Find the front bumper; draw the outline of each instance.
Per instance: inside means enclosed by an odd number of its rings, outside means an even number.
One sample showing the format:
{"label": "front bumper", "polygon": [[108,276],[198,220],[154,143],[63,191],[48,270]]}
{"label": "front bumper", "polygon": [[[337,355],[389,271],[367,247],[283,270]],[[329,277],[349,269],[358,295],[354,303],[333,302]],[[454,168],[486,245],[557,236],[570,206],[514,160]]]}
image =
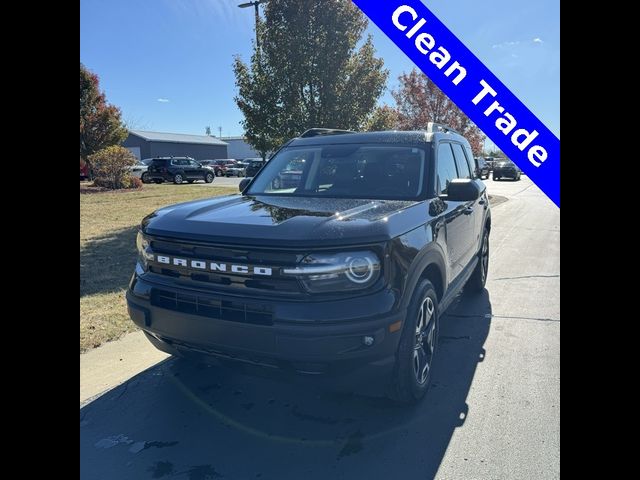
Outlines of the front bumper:
{"label": "front bumper", "polygon": [[[225,308],[244,304],[245,315],[229,320],[180,311],[176,308],[163,308],[155,298],[157,291],[183,298],[195,298],[192,290],[151,283],[135,274],[126,295],[130,318],[147,334],[150,341],[159,349],[172,354],[197,357],[234,366],[257,367],[294,375],[321,377],[336,385],[344,384],[354,386],[355,381],[383,383],[393,369],[405,311],[391,310],[395,297],[391,291],[382,291],[370,295],[328,302],[297,302],[284,299],[259,300],[208,292],[194,292],[200,302],[216,301]],[[246,323],[247,311],[257,309],[270,312],[270,322]]]}

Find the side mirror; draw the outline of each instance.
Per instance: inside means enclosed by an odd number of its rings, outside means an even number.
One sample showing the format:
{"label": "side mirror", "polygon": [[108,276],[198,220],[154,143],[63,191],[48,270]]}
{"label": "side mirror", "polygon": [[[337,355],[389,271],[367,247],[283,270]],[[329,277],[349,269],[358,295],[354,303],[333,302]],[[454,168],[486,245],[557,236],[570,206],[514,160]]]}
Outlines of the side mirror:
{"label": "side mirror", "polygon": [[443,200],[464,202],[476,200],[481,196],[481,189],[479,183],[471,179],[452,179],[448,185],[447,190],[447,195],[443,196]]}
{"label": "side mirror", "polygon": [[239,184],[239,191],[242,192],[243,192],[245,188],[246,188],[253,178],[254,177],[246,177],[242,179]]}

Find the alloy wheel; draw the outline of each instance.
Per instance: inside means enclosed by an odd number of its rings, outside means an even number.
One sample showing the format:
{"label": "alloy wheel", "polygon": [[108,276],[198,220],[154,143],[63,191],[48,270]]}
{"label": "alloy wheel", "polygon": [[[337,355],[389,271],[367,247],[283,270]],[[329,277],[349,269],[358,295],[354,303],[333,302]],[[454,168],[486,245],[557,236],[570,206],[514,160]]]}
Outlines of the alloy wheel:
{"label": "alloy wheel", "polygon": [[480,260],[481,262],[481,275],[482,283],[484,284],[486,280],[488,271],[489,257],[489,239],[488,234],[489,233],[485,232],[483,237],[483,241]]}
{"label": "alloy wheel", "polygon": [[414,374],[418,384],[422,385],[427,381],[430,372],[435,349],[436,337],[436,322],[434,301],[429,297],[426,297],[422,304],[418,314],[416,326],[413,361]]}

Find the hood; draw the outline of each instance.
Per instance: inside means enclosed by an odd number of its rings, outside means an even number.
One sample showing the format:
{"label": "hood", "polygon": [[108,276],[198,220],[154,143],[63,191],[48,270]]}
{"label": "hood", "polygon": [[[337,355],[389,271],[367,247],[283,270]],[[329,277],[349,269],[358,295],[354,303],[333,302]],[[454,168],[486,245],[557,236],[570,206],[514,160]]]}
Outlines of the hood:
{"label": "hood", "polygon": [[427,217],[427,207],[423,201],[404,201],[264,196],[245,196],[236,194],[169,206],[158,210],[145,218],[142,223],[143,232],[153,235],[219,243],[237,243],[246,245],[275,246],[320,246],[373,243],[389,240],[424,223]]}

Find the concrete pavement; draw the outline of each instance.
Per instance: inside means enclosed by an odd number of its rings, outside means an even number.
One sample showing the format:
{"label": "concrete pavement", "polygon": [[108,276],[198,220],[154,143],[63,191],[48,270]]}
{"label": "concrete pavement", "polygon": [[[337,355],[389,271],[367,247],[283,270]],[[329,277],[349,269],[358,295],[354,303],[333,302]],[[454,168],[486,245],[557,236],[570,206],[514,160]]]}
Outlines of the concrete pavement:
{"label": "concrete pavement", "polygon": [[[207,478],[248,479],[407,478],[470,479],[559,479],[559,210],[524,176],[520,182],[486,180],[490,194],[509,198],[493,209],[490,269],[486,292],[479,296],[462,295],[443,320],[440,341],[439,364],[434,367],[433,387],[421,404],[414,408],[399,408],[384,400],[333,394],[259,378],[236,375],[211,367],[194,367],[172,358],[134,376],[81,408],[81,475],[82,479]],[[141,360],[138,371],[153,363],[151,347],[136,341],[133,356]],[[115,385],[137,370],[133,367],[110,382]],[[118,369],[117,363],[105,353],[100,362]]]}

